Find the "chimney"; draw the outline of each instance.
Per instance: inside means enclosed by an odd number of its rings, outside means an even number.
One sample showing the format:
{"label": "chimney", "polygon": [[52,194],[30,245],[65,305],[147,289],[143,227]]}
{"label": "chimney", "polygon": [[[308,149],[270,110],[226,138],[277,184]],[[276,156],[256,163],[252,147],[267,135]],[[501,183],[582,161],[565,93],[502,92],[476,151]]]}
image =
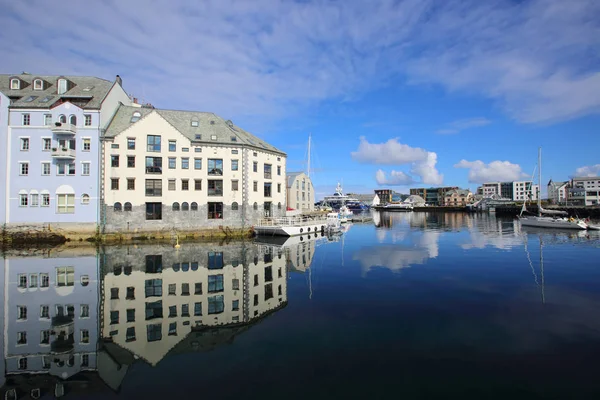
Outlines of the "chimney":
{"label": "chimney", "polygon": [[116,75],[116,81],[121,87],[122,85],[122,80],[120,76],[118,75]]}
{"label": "chimney", "polygon": [[138,102],[138,98],[134,97],[133,99],[133,103],[136,104],[140,104]]}

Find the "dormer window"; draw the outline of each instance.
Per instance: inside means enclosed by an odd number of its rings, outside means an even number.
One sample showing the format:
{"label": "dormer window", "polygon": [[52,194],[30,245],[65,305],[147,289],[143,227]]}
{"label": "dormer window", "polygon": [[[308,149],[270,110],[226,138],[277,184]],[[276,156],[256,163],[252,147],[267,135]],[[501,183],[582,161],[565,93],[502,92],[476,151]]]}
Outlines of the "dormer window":
{"label": "dormer window", "polygon": [[237,137],[235,136],[231,136],[231,140],[232,142],[236,142],[237,141]]}
{"label": "dormer window", "polygon": [[140,120],[141,116],[141,113],[138,111],[134,111],[131,118],[131,122],[134,123]]}
{"label": "dormer window", "polygon": [[34,82],[34,90],[42,90],[44,89],[43,80],[41,79],[35,79]]}
{"label": "dormer window", "polygon": [[58,80],[58,85],[57,83],[58,89],[58,94],[62,94],[66,93],[68,89],[67,84],[67,80],[63,78],[59,79]]}
{"label": "dormer window", "polygon": [[17,78],[12,78],[10,82],[10,86],[11,90],[19,90],[20,88],[20,80]]}
{"label": "dormer window", "polygon": [[197,127],[199,126],[199,122],[197,118],[195,118],[195,117],[191,119],[191,126],[193,127]]}

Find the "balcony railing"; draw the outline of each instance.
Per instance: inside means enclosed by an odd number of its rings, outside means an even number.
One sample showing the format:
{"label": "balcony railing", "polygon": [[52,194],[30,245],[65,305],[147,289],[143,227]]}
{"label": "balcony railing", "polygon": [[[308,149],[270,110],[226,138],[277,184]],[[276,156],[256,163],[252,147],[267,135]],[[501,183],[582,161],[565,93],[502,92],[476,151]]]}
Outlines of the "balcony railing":
{"label": "balcony railing", "polygon": [[223,189],[208,189],[208,196],[222,196],[223,194]]}
{"label": "balcony railing", "polygon": [[265,170],[264,174],[264,178],[267,179],[271,179],[272,177],[272,176],[271,172],[266,172]]}
{"label": "balcony railing", "polygon": [[68,123],[64,123],[56,122],[55,125],[51,129],[54,134],[75,135],[77,130],[76,126]]}
{"label": "balcony railing", "polygon": [[59,147],[57,148],[52,148],[52,152],[51,154],[53,158],[62,159],[75,159],[76,153],[76,151],[72,149]]}
{"label": "balcony railing", "polygon": [[73,323],[74,319],[72,316],[64,315],[59,315],[52,317],[52,325],[54,328],[66,325],[71,324]]}
{"label": "balcony railing", "polygon": [[54,353],[59,353],[57,354],[73,351],[74,347],[74,340],[72,336],[66,338],[62,337],[58,338],[54,341],[51,344],[51,351]]}

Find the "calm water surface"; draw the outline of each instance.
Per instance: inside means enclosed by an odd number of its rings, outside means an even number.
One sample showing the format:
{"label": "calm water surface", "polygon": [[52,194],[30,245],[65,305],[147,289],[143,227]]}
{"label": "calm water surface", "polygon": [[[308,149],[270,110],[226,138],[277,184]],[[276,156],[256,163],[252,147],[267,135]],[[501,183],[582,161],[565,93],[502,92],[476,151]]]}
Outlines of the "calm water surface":
{"label": "calm water surface", "polygon": [[[561,232],[521,229],[517,222],[488,215],[408,213],[376,214],[373,223],[349,225],[342,237],[296,238],[284,243],[183,244],[178,251],[168,246],[108,247],[98,254],[56,251],[41,255],[9,256],[5,259],[4,391],[14,388],[23,395],[36,386],[52,396],[57,382],[63,382],[67,398],[277,398],[438,398],[459,395],[465,398],[600,398],[600,236],[595,232]],[[42,305],[50,305],[50,319],[39,318]],[[50,344],[40,344],[43,330],[51,330]],[[49,274],[49,288],[41,288],[44,272]],[[67,314],[66,324],[54,319],[58,312]],[[26,320],[19,319],[20,307],[28,307]],[[18,287],[24,273],[29,287]]]}

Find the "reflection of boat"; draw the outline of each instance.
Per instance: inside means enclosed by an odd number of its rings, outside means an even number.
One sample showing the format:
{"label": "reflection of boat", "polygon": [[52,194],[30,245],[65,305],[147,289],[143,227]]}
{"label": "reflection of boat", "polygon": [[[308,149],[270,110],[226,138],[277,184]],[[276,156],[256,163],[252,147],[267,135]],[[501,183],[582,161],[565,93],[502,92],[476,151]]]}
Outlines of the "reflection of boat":
{"label": "reflection of boat", "polygon": [[389,204],[381,205],[374,207],[376,210],[385,211],[412,211],[413,209],[413,205],[409,203],[387,203]]}
{"label": "reflection of boat", "polygon": [[259,236],[254,239],[254,243],[264,245],[279,247],[288,247],[297,245],[303,243],[317,240],[320,238],[324,238],[327,236],[323,233],[318,233],[316,234],[307,234],[288,237],[280,236]]}
{"label": "reflection of boat", "polygon": [[[540,251],[540,258],[539,265],[540,263],[541,285],[541,297],[542,303],[545,303],[544,282],[544,278],[543,255],[543,245],[542,236],[540,233],[539,237]],[[536,286],[540,286],[530,255],[527,245],[527,233],[525,237],[524,247],[526,252],[527,258],[529,262]]]}
{"label": "reflection of boat", "polygon": [[365,204],[359,201],[347,201],[346,206],[349,210],[353,212],[358,213],[369,210],[369,207]]}
{"label": "reflection of boat", "polygon": [[[587,224],[583,221],[574,218],[558,217],[560,215],[566,216],[567,212],[556,210],[547,210],[542,207],[541,202],[541,193],[537,193],[538,216],[523,216],[523,214],[526,210],[525,202],[524,201],[520,216],[519,217],[522,226],[546,228],[569,229],[583,230],[587,229]],[[541,148],[538,149],[538,180],[541,185]],[[542,214],[553,215],[551,216],[545,216]]]}
{"label": "reflection of boat", "polygon": [[311,217],[296,216],[292,217],[270,218],[261,219],[254,227],[255,232],[259,235],[271,236],[275,235],[288,236],[293,236],[308,233],[321,232],[325,232],[329,223],[327,219],[320,217],[313,218]]}

